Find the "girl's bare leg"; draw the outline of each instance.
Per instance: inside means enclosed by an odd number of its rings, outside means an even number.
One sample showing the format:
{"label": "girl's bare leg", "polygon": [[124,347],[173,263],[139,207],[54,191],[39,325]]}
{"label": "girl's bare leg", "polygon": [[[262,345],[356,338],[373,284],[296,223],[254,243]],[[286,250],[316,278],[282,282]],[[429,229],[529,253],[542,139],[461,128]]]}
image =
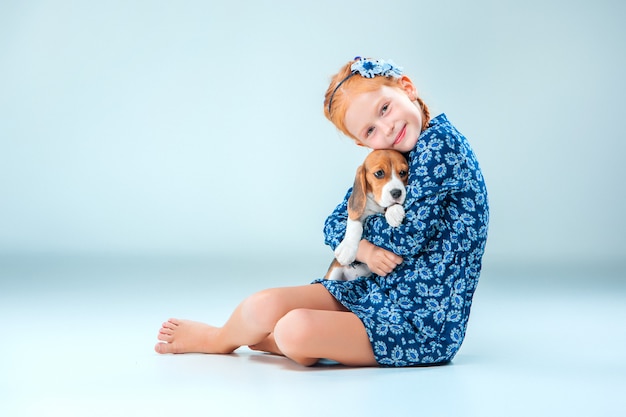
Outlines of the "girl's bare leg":
{"label": "girl's bare leg", "polygon": [[274,331],[274,337],[276,345],[281,353],[302,365],[309,366],[314,364],[321,358],[330,359],[349,366],[373,366],[377,365],[371,345],[364,326],[360,319],[353,312],[303,309],[295,309],[286,314],[277,324]]}
{"label": "girl's bare leg", "polygon": [[[372,350],[371,345],[361,321],[351,313],[325,314],[333,312],[314,310],[293,310],[277,323],[281,346],[288,352],[290,357],[297,362],[307,366],[316,363],[320,358],[331,359],[346,365],[359,366],[372,366],[377,365]],[[278,345],[273,332],[262,341],[249,347],[254,350],[286,356]]]}
{"label": "girl's bare leg", "polygon": [[248,347],[253,350],[258,351],[279,355],[284,355],[280,350],[276,344],[273,333],[270,333],[265,339],[260,342],[253,345],[249,345]]}
{"label": "girl's bare leg", "polygon": [[190,352],[211,353],[230,353],[244,345],[254,345],[264,340],[274,329],[277,322],[290,311],[303,308],[318,310],[345,311],[344,307],[334,299],[322,285],[317,284],[294,287],[279,288],[262,291],[253,295],[242,302],[235,310],[223,327],[215,327],[202,323],[186,320],[171,319],[164,323],[159,332],[158,339],[162,341],[155,346],[155,350],[159,353],[186,353]]}

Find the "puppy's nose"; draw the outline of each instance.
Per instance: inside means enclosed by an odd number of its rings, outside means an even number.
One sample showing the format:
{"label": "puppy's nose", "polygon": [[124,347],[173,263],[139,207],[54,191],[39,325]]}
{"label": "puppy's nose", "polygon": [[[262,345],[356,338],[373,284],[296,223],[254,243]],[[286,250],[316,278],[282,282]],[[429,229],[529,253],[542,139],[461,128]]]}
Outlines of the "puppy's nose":
{"label": "puppy's nose", "polygon": [[402,195],[402,191],[399,189],[392,189],[390,192],[392,198],[397,199]]}

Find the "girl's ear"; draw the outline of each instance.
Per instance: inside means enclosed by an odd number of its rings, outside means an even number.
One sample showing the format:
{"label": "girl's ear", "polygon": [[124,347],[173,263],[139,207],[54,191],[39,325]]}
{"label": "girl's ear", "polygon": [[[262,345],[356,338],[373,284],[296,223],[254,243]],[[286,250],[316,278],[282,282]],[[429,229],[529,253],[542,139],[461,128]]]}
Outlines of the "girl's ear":
{"label": "girl's ear", "polygon": [[409,77],[405,75],[402,75],[399,80],[399,85],[402,90],[408,95],[411,101],[413,101],[417,100],[418,96],[418,92],[415,86]]}

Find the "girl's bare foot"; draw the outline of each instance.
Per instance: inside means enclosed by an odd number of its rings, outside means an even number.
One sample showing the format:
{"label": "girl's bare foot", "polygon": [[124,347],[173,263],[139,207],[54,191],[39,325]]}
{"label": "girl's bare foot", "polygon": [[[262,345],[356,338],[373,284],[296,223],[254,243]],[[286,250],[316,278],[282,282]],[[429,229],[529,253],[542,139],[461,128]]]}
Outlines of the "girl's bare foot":
{"label": "girl's bare foot", "polygon": [[158,339],[163,341],[155,345],[155,351],[160,354],[171,353],[232,353],[232,350],[228,351],[216,345],[216,338],[220,329],[203,323],[188,320],[170,319],[163,324],[158,335]]}
{"label": "girl's bare foot", "polygon": [[273,332],[260,342],[253,345],[247,346],[252,350],[265,352],[283,356],[285,355],[280,351],[274,339]]}

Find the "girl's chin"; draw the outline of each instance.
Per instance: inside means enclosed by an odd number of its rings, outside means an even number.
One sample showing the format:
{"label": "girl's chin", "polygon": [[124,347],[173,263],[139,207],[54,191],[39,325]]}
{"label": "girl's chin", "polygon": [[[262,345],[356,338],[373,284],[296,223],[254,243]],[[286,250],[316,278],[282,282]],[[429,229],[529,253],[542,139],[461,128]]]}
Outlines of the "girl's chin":
{"label": "girl's chin", "polygon": [[408,152],[412,150],[415,146],[417,142],[417,140],[411,140],[407,138],[409,137],[405,137],[405,140],[402,141],[398,144],[394,146],[394,149],[399,151],[402,152]]}

